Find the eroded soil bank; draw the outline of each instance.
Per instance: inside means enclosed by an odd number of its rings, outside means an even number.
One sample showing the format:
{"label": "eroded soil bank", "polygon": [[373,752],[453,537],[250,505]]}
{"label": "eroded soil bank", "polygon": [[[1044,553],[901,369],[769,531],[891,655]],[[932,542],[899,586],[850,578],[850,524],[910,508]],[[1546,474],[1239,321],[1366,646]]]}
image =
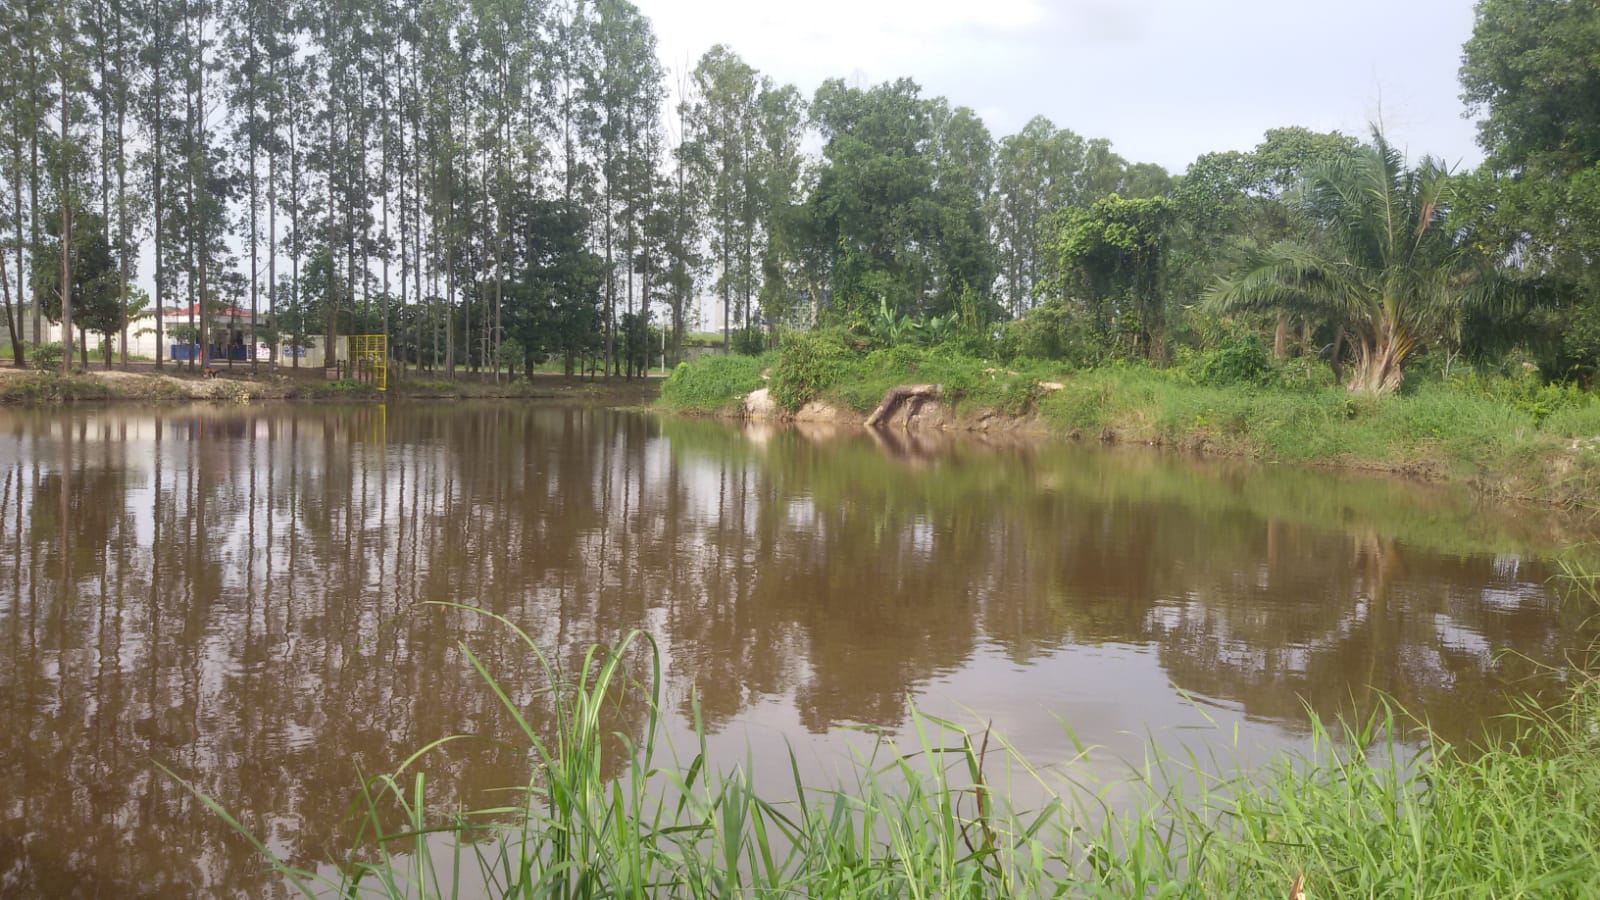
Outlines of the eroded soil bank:
{"label": "eroded soil bank", "polygon": [[[882,432],[932,431],[1048,437],[1154,447],[1190,453],[1321,467],[1390,473],[1424,481],[1465,483],[1489,497],[1581,508],[1600,508],[1600,439],[1551,435],[1528,423],[1505,421],[1498,432],[1483,429],[1457,442],[1446,423],[1431,422],[1432,404],[1396,398],[1396,403],[1413,405],[1399,414],[1353,405],[1322,417],[1303,410],[1260,409],[1250,397],[1210,398],[1204,403],[1175,403],[1140,391],[1095,388],[1091,403],[1084,402],[1082,386],[1044,381],[1037,385],[1035,400],[1019,413],[956,400],[940,385],[901,385],[889,390],[874,410],[866,411],[828,396],[806,402],[793,411],[780,406],[767,386],[747,393],[739,402],[714,409],[677,409],[682,413],[761,422],[814,424]],[[1286,445],[1260,433],[1296,429],[1295,418],[1304,418],[1299,443]]]}

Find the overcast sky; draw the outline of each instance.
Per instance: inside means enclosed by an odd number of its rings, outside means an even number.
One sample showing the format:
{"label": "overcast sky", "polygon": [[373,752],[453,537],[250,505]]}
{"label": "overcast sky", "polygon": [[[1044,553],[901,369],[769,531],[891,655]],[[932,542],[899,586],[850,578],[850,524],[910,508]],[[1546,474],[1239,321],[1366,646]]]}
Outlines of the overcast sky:
{"label": "overcast sky", "polygon": [[1415,157],[1428,153],[1471,167],[1480,160],[1472,123],[1464,119],[1457,77],[1462,43],[1471,35],[1472,0],[880,0],[634,0],[654,24],[671,83],[714,43],[726,43],[757,69],[810,95],[825,77],[840,77],[865,85],[909,75],[932,94],[978,110],[998,140],[1039,114],[1086,137],[1105,137],[1131,162],[1155,162],[1179,173],[1200,153],[1253,147],[1267,128],[1294,125],[1366,136],[1367,123],[1381,118],[1391,139]]}

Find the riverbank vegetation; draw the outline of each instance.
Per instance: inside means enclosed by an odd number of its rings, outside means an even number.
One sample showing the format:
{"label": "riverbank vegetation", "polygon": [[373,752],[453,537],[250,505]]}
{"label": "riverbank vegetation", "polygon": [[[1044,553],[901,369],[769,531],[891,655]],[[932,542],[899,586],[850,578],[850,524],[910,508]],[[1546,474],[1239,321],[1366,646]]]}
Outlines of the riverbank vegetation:
{"label": "riverbank vegetation", "polygon": [[[1453,884],[1496,896],[1565,896],[1580,892],[1600,876],[1600,688],[1584,658],[1572,660],[1566,698],[1548,710],[1530,703],[1477,747],[1452,747],[1386,704],[1354,724],[1311,723],[1311,749],[1241,773],[1217,750],[1155,751],[1131,763],[1116,787],[1079,781],[1072,764],[1033,767],[998,736],[913,711],[906,744],[884,736],[830,784],[804,784],[795,765],[786,772],[712,771],[702,736],[693,747],[673,747],[662,737],[659,651],[648,637],[634,632],[612,649],[594,647],[573,672],[560,672],[525,634],[501,620],[542,663],[555,720],[529,722],[514,697],[535,686],[508,686],[465,644],[459,649],[528,741],[529,780],[492,809],[449,812],[428,805],[429,771],[461,736],[436,740],[390,771],[367,779],[355,802],[352,848],[334,870],[308,871],[280,859],[209,797],[204,803],[257,846],[280,877],[306,895],[446,897],[465,886],[495,896],[1160,896],[1430,896]],[[607,729],[619,706],[644,707],[643,731],[635,740]],[[1037,808],[1016,809],[1008,799],[1019,780],[1048,798]],[[1583,575],[1573,587],[1592,593],[1593,580]]]}
{"label": "riverbank vegetation", "polygon": [[744,396],[765,387],[783,416],[817,400],[856,421],[864,419],[894,385],[938,383],[960,426],[989,427],[996,412],[1020,427],[1087,440],[1150,445],[1260,460],[1383,470],[1470,483],[1490,493],[1565,504],[1588,504],[1600,497],[1600,398],[1576,385],[1545,382],[1533,369],[1458,366],[1448,377],[1437,369],[1417,373],[1394,395],[1355,394],[1334,380],[1327,366],[1293,358],[1279,364],[1253,334],[1205,353],[1180,352],[1167,368],[1132,361],[1072,370],[1059,361],[971,356],[954,347],[886,347],[875,350],[843,331],[795,336],[777,352],[760,357],[707,358],[681,367],[662,387],[662,404],[670,409],[707,414],[738,414]]}

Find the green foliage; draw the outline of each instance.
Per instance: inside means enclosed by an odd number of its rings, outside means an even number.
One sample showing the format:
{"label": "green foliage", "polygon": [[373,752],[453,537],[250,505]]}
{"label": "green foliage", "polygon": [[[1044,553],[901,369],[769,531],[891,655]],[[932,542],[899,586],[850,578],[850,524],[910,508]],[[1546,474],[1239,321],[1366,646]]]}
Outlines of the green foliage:
{"label": "green foliage", "polygon": [[992,141],[981,120],[972,111],[921,97],[921,88],[908,78],[863,89],[830,78],[818,88],[812,106],[813,120],[824,141],[822,159],[801,214],[809,246],[807,267],[827,279],[833,292],[828,314],[831,322],[849,326],[866,322],[880,301],[908,315],[947,315],[968,289],[987,296],[995,279],[995,254],[983,208],[993,180]]}
{"label": "green foliage", "polygon": [[662,386],[661,401],[667,407],[685,411],[706,412],[725,411],[737,407],[744,397],[762,385],[761,373],[769,361],[763,357],[718,354],[705,356],[691,363],[680,363]]}
{"label": "green foliage", "polygon": [[29,366],[34,369],[46,371],[53,371],[60,368],[64,351],[63,345],[57,341],[34,346],[27,358]]}
{"label": "green foliage", "polygon": [[1600,8],[1588,0],[1478,0],[1473,34],[1464,47],[1461,80],[1469,107],[1487,113],[1480,125],[1480,142],[1498,164],[1510,168],[1569,175],[1600,161],[1600,111],[1592,99],[1600,94]]}
{"label": "green foliage", "polygon": [[1197,355],[1184,367],[1195,383],[1212,386],[1235,385],[1261,385],[1267,383],[1274,373],[1275,367],[1264,341],[1258,334],[1247,332],[1233,335],[1231,339],[1215,349]]}
{"label": "green foliage", "polygon": [[1593,264],[1600,252],[1600,108],[1592,99],[1600,93],[1600,6],[1586,0],[1479,0],[1472,35],[1464,47],[1461,81],[1469,112],[1480,113],[1479,141],[1488,159],[1468,180],[1461,226],[1488,258],[1515,261],[1505,269],[1533,290],[1536,302],[1505,305],[1470,325],[1497,345],[1518,344],[1537,353],[1547,376],[1591,381],[1600,367],[1600,331],[1595,310],[1600,301],[1600,269]]}
{"label": "green foliage", "polygon": [[1496,494],[1568,503],[1590,495],[1600,471],[1600,458],[1573,449],[1600,433],[1600,403],[1591,395],[1573,390],[1500,387],[1486,390],[1422,379],[1407,393],[1380,397],[1353,395],[1325,380],[1298,385],[1280,369],[1260,386],[1211,386],[1192,383],[1182,371],[1126,366],[1086,371],[1064,381],[1065,388],[1040,399],[1043,418],[1060,432],[1110,436],[1119,442],[1155,444],[1285,462],[1308,462],[1392,469],[1425,476],[1458,478]]}
{"label": "green foliage", "polygon": [[733,332],[731,343],[733,352],[748,356],[759,356],[768,350],[768,336],[764,329],[757,326],[753,326],[739,329]]}
{"label": "green foliage", "polygon": [[[1600,879],[1600,735],[1600,681],[1574,666],[1567,700],[1548,711],[1527,701],[1506,742],[1469,751],[1452,746],[1423,726],[1420,757],[1407,749],[1416,734],[1387,703],[1363,721],[1331,726],[1312,716],[1309,752],[1276,756],[1260,769],[1229,758],[1210,762],[1248,773],[1222,782],[1200,769],[1193,751],[1173,754],[1151,746],[1142,766],[1119,770],[1108,784],[1075,769],[1056,775],[1032,766],[1000,735],[977,734],[911,707],[907,740],[883,737],[830,784],[804,784],[795,764],[777,778],[794,790],[786,804],[762,797],[755,786],[773,783],[756,771],[711,772],[698,704],[685,760],[665,737],[660,649],[647,634],[630,632],[614,647],[595,645],[567,675],[526,632],[494,612],[434,603],[497,622],[538,662],[545,684],[508,686],[496,678],[493,655],[462,646],[462,653],[527,741],[530,772],[522,796],[493,810],[440,812],[429,802],[423,762],[448,754],[455,735],[424,746],[394,769],[363,781],[356,799],[358,842],[335,873],[308,872],[284,860],[211,797],[163,766],[212,813],[252,844],[286,885],[305,896],[444,897],[469,873],[486,873],[495,894],[508,897],[927,896],[1266,897],[1301,889],[1314,896],[1432,896],[1446,885],[1468,885],[1490,896],[1579,896]],[[1037,810],[1017,810],[996,775],[1025,772],[1050,798]],[[529,689],[554,699],[554,735],[531,723],[518,696]],[[643,708],[640,740],[617,742],[607,729],[608,711]],[[439,836],[450,838],[452,852],[434,854]],[[1114,812],[1104,795],[1113,789],[1123,798]]]}
{"label": "green foliage", "polygon": [[1452,197],[1449,172],[1442,162],[1427,157],[1416,168],[1409,168],[1400,152],[1375,131],[1372,145],[1351,158],[1336,160],[1313,171],[1304,189],[1304,213],[1314,225],[1314,231],[1251,252],[1235,274],[1217,283],[1207,295],[1215,309],[1232,312],[1291,312],[1328,319],[1350,336],[1357,362],[1350,389],[1381,394],[1399,389],[1408,357],[1429,341],[1446,341],[1453,335],[1466,288],[1477,274],[1470,265],[1456,231],[1446,225]]}
{"label": "green foliage", "polygon": [[1090,367],[1107,358],[1110,349],[1104,336],[1089,319],[1066,301],[1053,298],[1030,309],[1019,318],[1004,325],[996,348],[998,355],[1007,360],[1023,358],[1030,359],[1060,361],[1074,368]]}
{"label": "green foliage", "polygon": [[1475,372],[1452,378],[1452,387],[1505,403],[1530,417],[1536,425],[1541,425],[1552,415],[1560,411],[1597,406],[1595,397],[1571,383],[1545,383],[1532,370],[1525,370],[1512,377],[1485,375]]}
{"label": "green foliage", "polygon": [[[509,243],[510,266],[519,274],[502,286],[506,335],[522,351],[514,363],[528,371],[547,357],[560,357],[567,375],[575,374],[580,358],[598,349],[601,318],[597,303],[603,282],[604,260],[588,247],[589,213],[571,202],[525,196],[511,206],[511,226],[516,238]],[[639,363],[645,348],[639,345],[630,320],[621,327],[621,354]]]}
{"label": "green foliage", "polygon": [[[103,219],[93,213],[80,209],[73,212],[72,249],[69,255],[71,271],[73,328],[109,337],[122,327],[124,312],[121,297],[123,285]],[[50,226],[57,232],[44,239],[33,255],[33,289],[46,316],[53,321],[60,321],[62,314],[60,289],[61,275],[61,249],[58,235],[61,214],[58,210],[51,214]]]}
{"label": "green foliage", "polygon": [[116,389],[101,380],[81,375],[62,375],[57,371],[38,371],[0,379],[0,403],[35,404],[52,404],[83,401],[96,402],[117,399],[141,402],[163,402],[175,398],[165,391],[149,391],[140,386],[120,387]]}
{"label": "green foliage", "polygon": [[[880,297],[878,307],[872,310],[866,321],[865,332],[867,339],[873,344],[880,347],[892,347],[902,345],[925,345],[943,343],[963,334],[957,319],[961,314],[959,309],[943,316],[917,317],[902,313],[890,307],[887,297]],[[973,322],[981,321],[975,311],[970,317]]]}
{"label": "green foliage", "polygon": [[845,378],[852,354],[837,331],[815,332],[788,332],[783,335],[779,353],[772,368],[771,395],[777,406],[794,412]]}
{"label": "green foliage", "polygon": [[1164,198],[1124,199],[1114,194],[1086,208],[1070,208],[1061,215],[1050,247],[1063,295],[1081,299],[1094,329],[1114,341],[1126,336],[1129,354],[1159,361],[1165,358],[1166,325],[1165,294],[1166,256],[1169,244],[1173,210]]}

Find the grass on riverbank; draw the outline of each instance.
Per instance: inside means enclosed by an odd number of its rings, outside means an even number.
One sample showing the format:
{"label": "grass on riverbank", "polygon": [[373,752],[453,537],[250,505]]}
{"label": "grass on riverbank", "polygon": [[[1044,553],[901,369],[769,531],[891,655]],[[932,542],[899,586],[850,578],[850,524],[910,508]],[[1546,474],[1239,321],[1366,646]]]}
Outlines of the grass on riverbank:
{"label": "grass on riverbank", "polygon": [[[510,802],[492,809],[452,813],[430,809],[424,767],[452,738],[426,746],[392,772],[367,781],[356,803],[359,832],[338,876],[319,876],[279,860],[251,836],[281,877],[307,896],[444,897],[477,880],[492,897],[1009,896],[1163,897],[1284,896],[1298,883],[1308,896],[1429,896],[1462,891],[1485,896],[1572,896],[1600,881],[1600,683],[1574,669],[1568,702],[1548,713],[1528,706],[1496,746],[1474,753],[1428,741],[1426,755],[1410,760],[1400,743],[1406,726],[1387,713],[1337,733],[1314,722],[1315,749],[1309,757],[1285,757],[1246,780],[1218,781],[1196,758],[1155,755],[1128,774],[1136,789],[1131,807],[1111,806],[1102,787],[1033,769],[1000,739],[913,711],[914,747],[884,742],[838,785],[804,785],[791,760],[789,799],[759,796],[755,771],[709,773],[703,739],[686,762],[660,740],[660,653],[648,637],[634,632],[613,651],[594,647],[572,679],[564,679],[528,636],[494,614],[482,613],[510,627],[543,664],[555,708],[554,738],[524,718],[523,687],[501,686],[479,656],[460,648],[527,740],[532,772]],[[650,709],[639,743],[605,730],[606,716],[629,693]],[[1000,784],[1019,776],[1053,788],[1053,799],[1037,810],[1012,809]],[[629,659],[648,663],[645,682],[631,682]],[[247,837],[250,832],[203,795],[206,804]]]}
{"label": "grass on riverbank", "polygon": [[1013,417],[1034,416],[1040,427],[1058,434],[1118,442],[1159,445],[1264,460],[1387,470],[1470,482],[1492,493],[1559,503],[1589,503],[1600,499],[1600,399],[1576,389],[1514,378],[1413,376],[1405,392],[1381,398],[1353,395],[1333,383],[1327,369],[1301,363],[1252,371],[1244,378],[1219,377],[1214,359],[1202,358],[1169,369],[1116,365],[1070,373],[1053,364],[1022,360],[1002,365],[949,350],[902,347],[856,354],[834,335],[792,335],[779,352],[762,357],[709,357],[679,367],[662,389],[662,406],[679,411],[716,414],[736,413],[742,396],[765,385],[780,408],[792,411],[815,399],[865,415],[894,385],[939,383],[958,414],[973,418],[986,410]]}

